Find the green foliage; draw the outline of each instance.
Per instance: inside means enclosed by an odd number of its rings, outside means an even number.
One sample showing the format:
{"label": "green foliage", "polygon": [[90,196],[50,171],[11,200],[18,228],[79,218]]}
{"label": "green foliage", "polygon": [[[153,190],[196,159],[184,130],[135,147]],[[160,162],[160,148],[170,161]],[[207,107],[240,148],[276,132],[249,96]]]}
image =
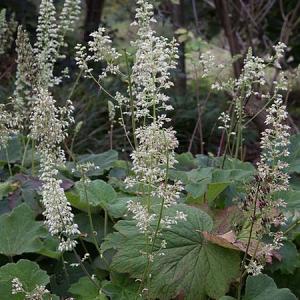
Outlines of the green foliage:
{"label": "green foliage", "polygon": [[296,300],[297,298],[286,288],[282,289],[278,289],[273,279],[266,275],[263,274],[255,276],[249,276],[247,279],[244,300],[272,300],[276,299],[281,300]]}
{"label": "green foliage", "polygon": [[[93,215],[93,225],[95,233],[92,232],[89,221],[88,215],[84,213],[80,213],[75,216],[75,221],[78,225],[81,231],[83,240],[88,241],[86,242],[94,243],[94,240],[93,235],[95,234],[98,244],[101,244],[105,236],[104,227],[105,220],[104,217],[97,215]],[[108,223],[107,233],[108,233],[113,231],[111,223]]]}
{"label": "green foliage", "polygon": [[24,300],[24,294],[20,293],[16,295],[11,294],[12,285],[12,281],[14,278],[18,278],[22,284],[26,292],[32,292],[36,287],[38,285],[46,286],[50,282],[49,277],[46,272],[40,269],[38,264],[34,262],[27,260],[22,259],[16,263],[10,263],[5,265],[0,268],[0,290],[1,300]]}
{"label": "green foliage", "polygon": [[[171,230],[164,230],[162,235],[167,243],[166,249],[163,250],[164,255],[157,255],[151,268],[151,274],[150,293],[153,298],[160,297],[167,299],[177,295],[180,291],[184,291],[186,299],[200,300],[204,299],[208,296],[215,298],[220,297],[226,293],[232,280],[238,275],[240,261],[238,252],[223,248],[210,243],[204,240],[202,236],[202,232],[212,230],[213,224],[211,218],[205,213],[200,210],[182,205],[173,209],[182,211],[188,215],[186,222],[178,222],[178,224],[173,226]],[[142,276],[146,263],[146,258],[141,253],[146,245],[145,237],[137,231],[134,221],[121,221],[116,225],[116,229],[120,232],[112,235],[104,248],[112,247],[118,251],[113,258],[111,267],[118,272],[126,272],[137,278]],[[161,239],[159,239],[154,247],[157,252],[160,247]]]}
{"label": "green foliage", "polygon": [[41,238],[47,235],[43,226],[42,222],[35,221],[35,217],[33,212],[26,204],[22,204],[14,209],[11,213],[0,216],[0,253],[10,257],[28,252],[37,252],[43,248],[43,244]]}
{"label": "green foliage", "polygon": [[206,201],[211,205],[214,205],[214,200],[229,187],[237,189],[243,184],[249,181],[255,173],[255,170],[251,164],[232,159],[226,159],[223,168],[214,167],[214,165],[219,166],[222,162],[223,158],[207,159],[203,157],[199,156],[198,161],[188,154],[181,154],[179,162],[176,170],[170,172],[172,179],[180,179],[185,185],[185,189],[188,193],[186,202],[190,204],[200,204]]}
{"label": "green foliage", "polygon": [[104,291],[106,295],[110,297],[111,300],[124,300],[139,299],[138,294],[139,284],[131,279],[125,274],[120,274],[113,272],[110,275],[110,281],[103,282],[103,286],[102,290]]}
{"label": "green foliage", "polygon": [[68,199],[73,206],[81,210],[86,212],[88,209],[89,204],[95,213],[97,211],[100,209],[106,209],[110,204],[115,202],[117,195],[112,186],[102,180],[98,179],[87,183],[84,183],[81,181],[76,182],[73,190],[68,192],[67,195]]}
{"label": "green foliage", "polygon": [[72,284],[72,285],[69,290],[73,296],[75,296],[77,300],[107,300],[107,298],[100,290],[96,285],[98,282],[93,283],[90,278],[86,277],[81,277],[77,283]]}
{"label": "green foliage", "polygon": [[[84,164],[88,162],[94,164],[96,168],[93,168],[95,169],[89,171],[86,175],[90,177],[103,175],[105,171],[110,170],[114,165],[118,158],[118,152],[114,150],[110,150],[103,153],[97,154],[86,154],[79,156],[77,164]],[[67,165],[68,169],[72,171],[72,170],[76,168],[74,163],[69,162]],[[79,174],[81,173],[74,171],[76,172],[72,172],[72,173],[75,177],[80,178],[82,174]]]}

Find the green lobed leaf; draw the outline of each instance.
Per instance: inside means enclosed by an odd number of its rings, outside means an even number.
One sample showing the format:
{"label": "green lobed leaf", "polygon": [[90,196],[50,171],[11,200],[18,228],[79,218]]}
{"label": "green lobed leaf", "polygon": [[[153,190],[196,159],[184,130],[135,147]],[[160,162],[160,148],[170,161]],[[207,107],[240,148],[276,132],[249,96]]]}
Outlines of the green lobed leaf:
{"label": "green lobed leaf", "polygon": [[111,300],[130,300],[134,299],[138,300],[138,296],[139,284],[131,279],[126,275],[112,272],[110,275],[110,281],[108,281],[104,282],[103,287],[102,289],[105,294],[110,297]]}
{"label": "green lobed leaf", "polygon": [[36,287],[38,285],[46,286],[49,282],[49,277],[46,272],[40,269],[38,264],[34,262],[27,260],[22,259],[15,263],[9,263],[5,265],[0,268],[0,290],[1,300],[24,300],[24,294],[20,293],[12,296],[12,281],[14,278],[18,278],[22,284],[24,289],[28,292],[32,292]]}
{"label": "green lobed leaf", "polygon": [[[94,243],[93,233],[92,233],[88,215],[84,213],[80,213],[75,215],[75,222],[79,227],[82,234],[82,238],[86,241],[91,242],[89,243]],[[100,245],[104,238],[104,223],[105,221],[103,217],[94,215],[92,217],[94,229],[96,233],[95,237],[99,245]],[[107,227],[107,233],[109,233],[113,231],[112,227],[112,223],[108,220]]]}
{"label": "green lobed leaf", "polygon": [[[114,150],[110,150],[105,152],[97,154],[87,154],[81,155],[78,159],[78,164],[81,164],[89,162],[94,164],[97,168],[93,170],[90,170],[86,175],[90,177],[103,175],[104,172],[111,169],[114,165],[114,164],[118,159],[118,152]],[[67,166],[69,170],[75,169],[75,167],[74,163],[68,163]],[[74,177],[81,177],[81,174],[78,172],[73,173],[72,171]]]}
{"label": "green lobed leaf", "polygon": [[243,299],[244,300],[297,300],[296,296],[292,294],[290,290],[286,288],[278,289],[273,279],[265,274],[261,274],[256,276],[248,276],[246,283],[245,295]]}
{"label": "green lobed leaf", "polygon": [[115,191],[111,185],[107,183],[102,180],[95,180],[85,184],[83,182],[79,181],[75,183],[75,187],[70,191],[66,193],[66,195],[70,203],[76,208],[86,212],[88,211],[88,202],[94,213],[100,210],[100,208],[107,209],[110,204],[115,202],[117,195]]}
{"label": "green lobed leaf", "polygon": [[120,218],[124,216],[127,212],[128,211],[127,206],[127,202],[130,200],[136,201],[134,200],[139,198],[134,195],[131,196],[127,194],[119,193],[117,196],[117,197],[114,202],[110,203],[108,207],[107,208],[108,213],[114,218]]}
{"label": "green lobed leaf", "polygon": [[36,252],[43,248],[44,246],[40,239],[46,235],[45,230],[41,222],[35,221],[35,217],[33,212],[27,204],[23,204],[16,207],[11,213],[5,214],[0,216],[0,253],[9,256],[13,256],[28,252]]}
{"label": "green lobed leaf", "polygon": [[238,184],[242,182],[249,181],[252,177],[255,171],[254,167],[250,164],[241,162],[236,160],[228,159],[228,163],[225,163],[227,169],[222,169],[210,167],[202,167],[188,171],[176,170],[170,171],[170,178],[180,180],[185,184],[185,190],[189,193],[187,203],[198,203],[203,201],[204,197],[211,204],[228,186]]}
{"label": "green lobed leaf", "polygon": [[188,171],[197,168],[197,159],[193,157],[193,156],[190,152],[186,152],[186,153],[177,154],[176,156],[176,160],[177,162],[175,166],[176,170],[184,171]]}
{"label": "green lobed leaf", "polygon": [[[107,298],[95,284],[87,277],[81,277],[78,282],[75,283],[70,286],[69,292],[74,296],[76,296],[76,300],[107,300]],[[97,280],[96,282],[99,284]]]}
{"label": "green lobed leaf", "polygon": [[296,247],[295,244],[289,241],[286,241],[283,246],[279,249],[279,253],[281,257],[280,261],[276,261],[269,265],[269,269],[273,272],[279,270],[283,273],[288,274],[292,274],[296,269],[300,267],[300,256]]}
{"label": "green lobed leaf", "polygon": [[[239,256],[238,252],[212,244],[203,238],[201,232],[206,231],[211,231],[213,227],[212,219],[201,210],[183,205],[179,205],[169,210],[175,212],[176,210],[182,211],[188,215],[187,221],[179,222],[170,229],[164,229],[161,236],[157,239],[157,243],[154,248],[154,252],[160,248],[160,244],[163,238],[167,243],[166,249],[163,250],[164,255],[156,255],[151,270],[152,277],[149,289],[152,298],[170,299],[183,291],[187,300],[204,300],[208,296],[212,298],[218,298],[226,294],[230,284],[238,275],[239,269]],[[121,221],[117,223],[116,228],[119,232],[112,234],[108,240],[103,245],[103,250],[111,247],[117,250],[112,262],[112,269],[121,273],[129,273],[132,277],[141,278],[146,265],[146,257],[140,253],[146,250],[146,243],[144,235],[139,233],[133,221]]]}

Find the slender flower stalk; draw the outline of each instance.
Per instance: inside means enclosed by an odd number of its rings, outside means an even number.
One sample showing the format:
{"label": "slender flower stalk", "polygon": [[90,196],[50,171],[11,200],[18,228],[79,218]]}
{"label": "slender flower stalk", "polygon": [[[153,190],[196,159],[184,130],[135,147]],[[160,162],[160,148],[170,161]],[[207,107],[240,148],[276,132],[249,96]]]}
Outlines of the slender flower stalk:
{"label": "slender flower stalk", "polygon": [[[112,42],[105,30],[101,27],[91,35],[92,40],[88,43],[88,47],[77,45],[77,64],[87,77],[92,79],[115,103],[114,107],[119,109],[121,114],[120,123],[124,130],[129,142],[133,149],[131,156],[132,160],[132,175],[125,179],[127,188],[138,187],[140,200],[130,200],[127,205],[129,213],[136,222],[138,230],[145,235],[147,246],[143,253],[147,258],[148,263],[142,281],[141,288],[148,282],[151,270],[151,264],[158,253],[154,253],[154,246],[163,228],[169,228],[179,220],[186,220],[186,215],[180,211],[174,216],[168,215],[168,208],[177,203],[183,188],[180,181],[170,182],[168,174],[170,169],[174,168],[176,162],[175,153],[178,143],[174,130],[166,125],[170,120],[165,113],[173,109],[169,97],[165,94],[165,90],[173,86],[171,79],[171,71],[175,69],[178,56],[177,44],[175,40],[169,41],[165,38],[157,35],[152,26],[156,23],[154,16],[154,7],[148,0],[138,0],[135,19],[131,26],[137,26],[137,38],[132,44],[135,51],[133,57],[133,64],[130,68],[129,53],[125,51],[125,57],[127,72],[124,79],[128,82],[127,95],[123,95],[119,92],[114,96],[104,89],[101,81],[110,73],[124,77],[118,65],[118,60],[121,55],[112,47]],[[92,62],[105,62],[105,67],[99,76],[94,75],[94,71],[90,64]],[[129,115],[131,120],[132,137],[126,127],[126,119]],[[165,240],[161,249],[165,248]],[[130,142],[133,136],[133,143]]]}
{"label": "slender flower stalk", "polygon": [[[252,215],[249,220],[251,222],[252,234],[250,232],[249,243],[254,239],[261,240],[265,235],[269,235],[272,239],[272,243],[266,244],[258,249],[247,266],[244,261],[244,266],[248,273],[257,274],[264,264],[269,261],[273,254],[273,250],[277,250],[282,246],[283,234],[281,231],[272,232],[271,226],[277,228],[285,224],[285,218],[280,209],[286,205],[282,199],[273,199],[272,194],[275,192],[287,190],[289,187],[289,176],[285,171],[288,166],[286,162],[281,160],[289,155],[288,147],[289,145],[289,126],[285,124],[287,117],[286,107],[283,103],[282,98],[278,95],[277,99],[267,111],[268,113],[265,123],[268,128],[262,133],[261,144],[262,153],[261,158],[258,164],[258,174],[256,180],[251,189],[244,205],[244,210]],[[253,208],[255,213],[250,212]],[[258,267],[254,271],[254,266]]]}
{"label": "slender flower stalk", "polygon": [[[223,132],[223,136],[227,131],[230,136],[227,136],[227,143],[226,147],[235,158],[242,157],[243,133],[244,129],[248,123],[254,119],[260,112],[277,99],[280,90],[286,90],[286,80],[282,73],[279,74],[281,79],[279,82],[268,83],[267,76],[267,68],[273,65],[276,68],[280,68],[279,61],[282,57],[286,47],[283,43],[279,43],[274,46],[275,55],[262,58],[253,55],[251,47],[249,49],[245,58],[243,68],[239,78],[233,79],[231,78],[226,81],[218,81],[213,84],[212,88],[219,91],[225,91],[232,96],[232,103],[229,109],[229,114],[230,116],[226,123],[231,125],[227,129],[222,128]],[[253,97],[262,100],[262,108],[255,116],[248,120],[244,110],[246,103]],[[217,62],[211,62],[213,58],[209,54],[209,62],[205,61],[206,63],[203,71],[205,75],[210,72],[209,65],[215,66]],[[270,92],[265,92],[269,85],[274,85],[274,91]]]}

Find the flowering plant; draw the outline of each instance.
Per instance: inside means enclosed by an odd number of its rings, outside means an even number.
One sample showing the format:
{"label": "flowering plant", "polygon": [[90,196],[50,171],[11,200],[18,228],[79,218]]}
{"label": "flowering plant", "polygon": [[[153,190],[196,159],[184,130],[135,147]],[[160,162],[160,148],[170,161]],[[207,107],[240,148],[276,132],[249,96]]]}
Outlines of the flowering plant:
{"label": "flowering plant", "polygon": [[[61,89],[68,75],[66,70],[57,70],[56,63],[65,58],[61,50],[68,46],[65,37],[74,27],[80,15],[80,0],[65,0],[59,15],[52,0],[41,0],[35,43],[31,43],[28,33],[22,26],[18,26],[16,44],[17,62],[15,88],[7,104],[0,104],[0,160],[5,182],[0,182],[0,198],[10,211],[3,213],[0,206],[0,252],[1,256],[0,279],[0,296],[4,299],[75,299],[81,300],[129,299],[185,299],[190,300],[225,299],[250,300],[275,298],[293,300],[297,297],[288,289],[278,287],[268,274],[281,270],[292,273],[299,269],[299,256],[294,241],[299,226],[298,193],[289,184],[297,175],[299,136],[291,136],[284,94],[288,89],[288,81],[280,66],[286,46],[281,42],[273,48],[274,55],[261,58],[254,55],[251,49],[246,53],[240,77],[226,80],[215,79],[212,90],[225,91],[231,98],[228,110],[215,118],[222,133],[219,153],[194,156],[189,152],[177,154],[179,143],[175,129],[171,125],[174,100],[168,93],[174,86],[172,75],[179,59],[178,42],[159,35],[156,30],[157,23],[154,4],[149,0],[137,0],[134,21],[131,25],[136,34],[130,49],[119,50],[105,28],[101,26],[90,34],[90,41],[75,47],[74,65],[79,69],[79,75],[69,96],[61,106],[57,100],[64,98],[55,91]],[[110,150],[103,153],[79,154],[73,150],[74,141],[85,122],[75,123],[77,106],[69,100],[82,76],[107,98]],[[250,98],[260,96],[266,109],[265,128],[260,136],[260,154],[256,163],[244,162],[244,130],[252,120],[247,114],[245,108]],[[217,64],[212,52],[200,54],[197,66],[203,69],[201,78],[210,77],[213,68],[220,72],[225,68],[223,64]],[[116,126],[123,131],[130,153],[119,153],[113,149],[113,131]],[[5,12],[0,14],[0,39],[12,40],[8,33],[13,21],[6,22]],[[282,80],[269,82],[272,88],[267,92],[268,83],[266,72],[269,67],[275,68]],[[114,93],[106,87],[106,80],[111,77],[122,82],[123,88]],[[286,262],[290,255],[296,263]],[[0,53],[7,46],[3,43]]]}

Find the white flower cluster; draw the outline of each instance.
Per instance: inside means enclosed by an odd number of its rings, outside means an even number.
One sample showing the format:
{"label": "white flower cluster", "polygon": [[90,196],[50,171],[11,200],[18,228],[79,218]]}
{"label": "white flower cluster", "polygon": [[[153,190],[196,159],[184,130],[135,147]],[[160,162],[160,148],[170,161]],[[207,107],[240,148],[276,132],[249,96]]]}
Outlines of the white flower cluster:
{"label": "white flower cluster", "polygon": [[[184,220],[186,216],[179,211],[175,217],[169,217],[167,211],[158,216],[152,212],[154,207],[159,205],[165,209],[177,203],[183,188],[181,182],[169,182],[168,171],[173,168],[176,162],[175,157],[175,149],[178,145],[178,141],[172,128],[165,128],[165,123],[170,120],[165,115],[160,113],[161,110],[165,111],[173,109],[169,103],[169,97],[164,94],[164,90],[174,85],[170,79],[170,71],[176,67],[177,49],[175,41],[169,43],[165,38],[156,36],[151,24],[155,22],[153,15],[153,6],[148,1],[139,0],[136,12],[136,18],[133,24],[138,26],[137,39],[133,44],[136,50],[132,72],[132,92],[134,112],[136,121],[143,117],[144,124],[136,129],[134,133],[137,140],[137,144],[131,155],[133,165],[132,169],[134,174],[125,180],[127,187],[142,186],[141,193],[145,199],[152,199],[148,204],[130,201],[128,205],[128,210],[133,213],[133,218],[137,220],[137,226],[141,232],[146,233],[152,240],[154,232],[150,226],[150,222],[157,222],[160,217],[158,232],[160,232],[162,227],[168,228],[179,220]],[[130,100],[118,93],[119,105],[129,105]],[[131,115],[131,111],[124,112]]]}
{"label": "white flower cluster", "polygon": [[288,115],[286,110],[286,106],[283,103],[281,97],[278,97],[268,110],[268,114],[265,122],[268,128],[262,133],[261,144],[262,152],[260,161],[258,164],[259,175],[262,181],[267,185],[268,189],[272,192],[286,190],[289,185],[288,181],[289,177],[284,171],[288,166],[287,162],[282,162],[281,158],[286,157],[290,154],[288,150],[290,133],[289,132],[290,127],[285,123]]}
{"label": "white flower cluster", "polygon": [[59,29],[60,41],[62,44],[64,36],[67,32],[71,31],[76,22],[79,18],[80,13],[81,9],[81,0],[65,0],[64,5],[59,17],[58,29]]}
{"label": "white flower cluster", "polygon": [[24,291],[23,286],[19,279],[17,278],[13,278],[12,283],[12,294],[14,295],[20,293]]}
{"label": "white flower cluster", "polygon": [[210,75],[211,73],[216,71],[216,69],[220,69],[225,67],[221,64],[217,64],[215,58],[210,50],[201,54],[197,64],[198,65],[202,67],[202,78],[204,78]]}
{"label": "white flower cluster", "polygon": [[220,121],[222,125],[217,128],[222,129],[229,130],[230,128],[230,115],[229,117],[228,113],[222,112],[220,116],[218,117],[218,121]]}
{"label": "white flower cluster", "polygon": [[19,26],[18,31],[16,42],[17,61],[17,68],[15,84],[15,90],[12,99],[12,103],[16,117],[18,121],[20,129],[25,125],[24,122],[28,121],[28,117],[30,113],[31,109],[32,102],[34,97],[34,92],[33,87],[37,81],[36,77],[37,73],[36,63],[32,46],[31,46],[27,32],[23,30],[22,26]]}
{"label": "white flower cluster", "polygon": [[25,298],[23,299],[26,300],[43,300],[45,295],[50,293],[46,288],[45,286],[39,286],[38,284],[32,292],[28,292],[24,289],[23,285],[19,279],[20,278],[13,278],[12,281],[12,295],[16,295],[20,293],[23,293]]}
{"label": "white flower cluster", "polygon": [[[104,61],[106,63],[106,67],[99,76],[99,80],[105,78],[109,73],[113,74],[117,74],[119,71],[119,66],[117,63],[118,58],[122,55],[112,46],[112,41],[110,37],[104,33],[106,33],[105,28],[99,26],[98,30],[90,34],[92,40],[88,42],[88,52],[86,47],[80,44],[76,45],[76,62],[79,67],[84,73],[86,77],[92,77],[91,72],[94,70],[87,65],[92,61],[96,62],[100,62]],[[89,51],[92,54],[88,54]]]}
{"label": "white flower cluster", "polygon": [[[267,127],[262,134],[261,143],[261,147],[262,151],[261,158],[258,164],[258,174],[255,183],[252,183],[250,192],[245,203],[246,210],[250,215],[250,221],[255,223],[255,236],[260,239],[265,235],[269,235],[272,239],[272,243],[266,244],[257,252],[255,261],[251,260],[249,265],[246,267],[246,271],[255,275],[259,273],[263,267],[263,265],[272,255],[274,250],[278,250],[283,244],[284,237],[281,231],[271,232],[271,226],[276,227],[285,224],[286,219],[280,209],[285,206],[285,202],[281,199],[274,200],[271,195],[275,192],[287,190],[289,186],[289,177],[285,170],[289,165],[285,162],[281,160],[289,155],[288,149],[289,143],[289,131],[290,127],[286,124],[287,115],[286,106],[284,105],[281,97],[278,95],[275,101],[267,111],[268,112],[265,123]],[[255,216],[253,216],[253,209],[257,210]]]}
{"label": "white flower cluster", "polygon": [[4,104],[0,104],[0,149],[6,148],[7,146],[7,144],[11,136],[17,132],[15,129],[15,124],[13,123],[14,119],[13,120],[13,115],[5,109],[5,105]]}
{"label": "white flower cluster", "polygon": [[53,85],[53,70],[54,64],[58,56],[58,28],[56,20],[56,10],[52,0],[42,0],[40,6],[38,22],[36,33],[37,38],[36,42],[34,46],[34,50],[36,55],[37,62],[37,66],[39,70],[39,85],[45,89],[50,83],[50,86]]}
{"label": "white flower cluster", "polygon": [[11,16],[10,20],[6,21],[6,9],[2,9],[0,12],[0,55],[3,55],[11,45],[13,41],[13,36],[17,26],[17,23],[14,18],[14,15]]}
{"label": "white flower cluster", "polygon": [[132,79],[133,83],[132,92],[135,99],[136,118],[150,117],[153,113],[152,108],[157,110],[173,110],[172,106],[168,104],[169,98],[162,92],[166,89],[170,88],[173,84],[170,79],[170,71],[176,68],[176,60],[178,57],[178,50],[176,41],[174,39],[170,42],[165,38],[160,36],[156,36],[154,31],[151,26],[152,23],[156,22],[153,16],[153,5],[146,1],[140,0],[136,2],[139,5],[136,11],[136,20],[132,24],[138,26],[138,39],[131,44],[136,48],[135,61],[132,70]]}
{"label": "white flower cluster", "polygon": [[17,70],[14,94],[12,98],[12,103],[18,123],[19,129],[24,129],[26,135],[28,128],[28,124],[24,124],[26,123],[31,112],[31,106],[34,98],[39,93],[40,89],[46,89],[60,82],[61,77],[55,77],[53,73],[54,65],[58,58],[60,57],[59,52],[60,47],[65,46],[64,38],[66,33],[71,30],[80,13],[80,0],[65,0],[62,11],[57,22],[56,10],[52,0],[42,0],[40,6],[37,30],[37,40],[32,48],[27,32],[19,25],[16,43],[17,61]]}
{"label": "white flower cluster", "polygon": [[259,275],[263,269],[263,266],[257,263],[257,261],[253,260],[252,259],[246,267],[246,269],[247,273],[252,275],[255,276]]}
{"label": "white flower cluster", "polygon": [[[136,132],[139,144],[136,150],[135,149],[131,155],[133,163],[134,176],[126,178],[125,182],[128,188],[139,184],[143,184],[151,197],[156,198],[163,202],[164,207],[167,208],[176,203],[180,196],[180,193],[183,189],[181,182],[179,181],[172,184],[168,182],[168,170],[173,168],[175,163],[176,163],[174,150],[177,146],[178,142],[175,136],[175,132],[170,128],[163,128],[161,124],[153,122],[151,125],[144,127],[138,128]],[[141,221],[137,226],[143,231],[147,224],[143,226]],[[146,214],[144,218],[138,217],[139,219],[147,221],[148,217]],[[134,213],[130,208],[132,204],[127,208]],[[143,213],[148,212],[144,208]]]}
{"label": "white flower cluster", "polygon": [[72,28],[75,24],[75,22],[79,17],[81,0],[65,0],[63,8],[59,17],[56,16],[56,11],[53,0],[42,0],[40,6],[37,30],[37,40],[34,46],[34,50],[37,63],[36,62],[39,72],[39,86],[45,88],[60,83],[61,79],[60,77],[55,77],[53,73],[54,65],[58,58],[60,57],[59,52],[60,48],[66,45],[64,39],[67,32],[72,30]]}
{"label": "white flower cluster", "polygon": [[60,239],[59,251],[66,251],[70,250],[77,244],[73,237],[79,234],[78,226],[73,222],[73,216],[70,205],[67,200],[61,185],[61,180],[57,179],[58,172],[56,168],[58,164],[64,163],[64,153],[60,146],[67,134],[66,130],[68,126],[74,120],[71,116],[73,109],[72,105],[62,108],[55,107],[55,100],[46,91],[42,91],[39,95],[35,103],[31,117],[31,137],[38,142],[37,149],[40,155],[41,175],[40,177],[43,182],[42,193],[42,201],[45,208],[44,214],[46,218],[46,223],[52,235],[59,235]]}
{"label": "white flower cluster", "polygon": [[130,200],[129,202],[128,200],[127,207],[128,211],[132,213],[133,215],[133,219],[137,221],[137,225],[136,225],[142,233],[148,232],[150,229],[151,224],[155,219],[156,215],[154,214],[150,214],[144,206],[139,202]]}
{"label": "white flower cluster", "polygon": [[[258,87],[266,85],[266,70],[269,65],[272,64],[274,65],[282,56],[282,52],[286,47],[284,44],[280,43],[273,47],[276,51],[275,55],[264,59],[253,55],[251,47],[249,49],[245,58],[243,68],[239,78],[235,79],[230,79],[227,81],[217,82],[212,85],[212,88],[218,90],[224,90],[230,93],[235,96],[240,95],[247,98],[255,94],[256,90],[255,87],[255,83]],[[209,58],[211,55],[209,52]]]}
{"label": "white flower cluster", "polygon": [[282,58],[283,58],[287,47],[284,43],[280,42],[273,47],[275,51],[275,66],[280,69],[281,69],[280,60]]}
{"label": "white flower cluster", "polygon": [[231,94],[235,102],[235,116],[236,120],[244,118],[243,106],[251,96],[260,96],[263,100],[273,102],[271,101],[277,98],[279,90],[287,90],[287,79],[279,73],[281,80],[278,82],[273,82],[275,89],[275,93],[271,96],[269,93],[265,94],[260,91],[263,86],[267,85],[266,77],[266,69],[272,64],[277,67],[279,59],[283,56],[284,50],[286,47],[282,42],[274,46],[275,51],[275,55],[264,59],[253,55],[251,47],[249,49],[245,59],[243,68],[239,78],[235,79],[230,78],[228,81],[217,82],[213,83],[211,88],[219,91],[224,90]]}

